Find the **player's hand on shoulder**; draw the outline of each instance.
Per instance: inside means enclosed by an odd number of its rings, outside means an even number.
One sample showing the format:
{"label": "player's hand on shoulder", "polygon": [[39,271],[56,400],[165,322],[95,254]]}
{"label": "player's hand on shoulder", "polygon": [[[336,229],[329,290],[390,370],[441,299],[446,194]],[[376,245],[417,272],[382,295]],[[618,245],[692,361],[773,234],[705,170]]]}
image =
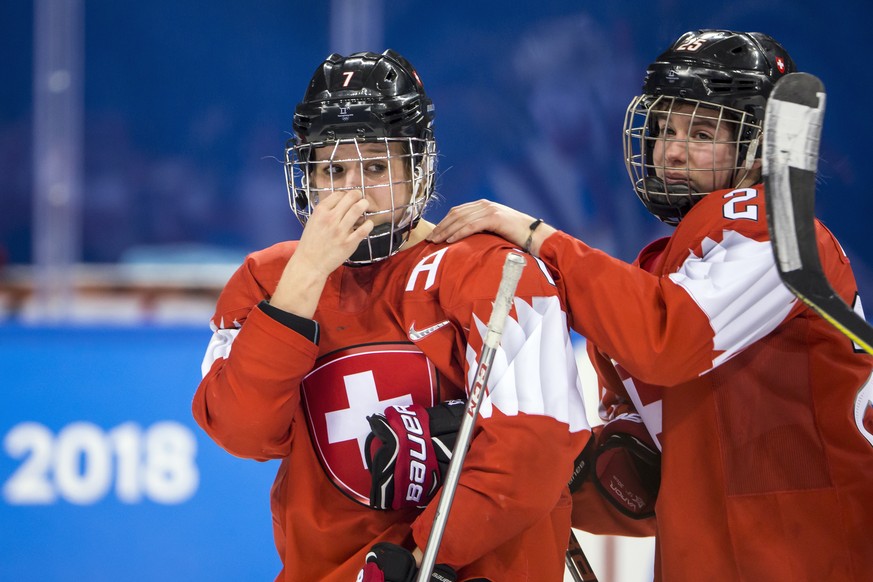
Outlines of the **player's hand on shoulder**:
{"label": "player's hand on shoulder", "polygon": [[[364,567],[359,571],[356,582],[414,582],[418,573],[418,567],[412,553],[400,546],[390,543],[382,542],[373,546],[367,555]],[[436,564],[429,579],[432,582],[454,582],[458,579],[456,572],[449,566],[442,564]]]}
{"label": "player's hand on shoulder", "polygon": [[534,221],[533,217],[501,204],[491,201],[483,199],[453,207],[437,225],[428,237],[431,242],[455,242],[475,233],[490,232],[502,237],[513,244],[522,247],[530,233],[530,224]]}

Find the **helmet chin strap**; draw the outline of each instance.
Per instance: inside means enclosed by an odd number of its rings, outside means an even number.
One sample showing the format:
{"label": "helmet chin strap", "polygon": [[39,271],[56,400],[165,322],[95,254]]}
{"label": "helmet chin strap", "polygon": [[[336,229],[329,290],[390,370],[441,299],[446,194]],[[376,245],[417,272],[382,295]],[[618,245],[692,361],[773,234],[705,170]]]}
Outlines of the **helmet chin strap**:
{"label": "helmet chin strap", "polygon": [[406,242],[413,225],[409,225],[404,228],[395,228],[391,222],[376,225],[366,239],[363,240],[345,263],[348,266],[355,267],[368,265],[387,258],[399,250],[400,246]]}
{"label": "helmet chin strap", "polygon": [[[645,203],[649,210],[665,223],[674,226],[679,222],[695,203],[693,194],[701,194],[694,191],[689,185],[684,183],[666,184],[663,179],[655,176],[648,176],[643,181],[642,187],[647,194],[647,199]],[[670,195],[680,195],[674,197]]]}
{"label": "helmet chin strap", "polygon": [[666,184],[663,179],[655,176],[651,176],[644,179],[646,190],[651,193],[688,195],[698,193],[690,187],[690,185],[686,183],[682,183]]}

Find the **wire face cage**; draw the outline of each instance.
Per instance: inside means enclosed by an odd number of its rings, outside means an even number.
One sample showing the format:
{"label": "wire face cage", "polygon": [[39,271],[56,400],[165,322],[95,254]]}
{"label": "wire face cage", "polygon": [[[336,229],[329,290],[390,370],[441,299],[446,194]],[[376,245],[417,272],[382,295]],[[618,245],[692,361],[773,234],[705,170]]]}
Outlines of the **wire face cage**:
{"label": "wire face cage", "polygon": [[355,191],[370,202],[369,208],[363,215],[361,220],[371,219],[375,224],[374,229],[346,264],[361,265],[382,260],[398,252],[421,217],[434,189],[436,152],[434,140],[418,138],[377,138],[365,139],[350,138],[339,140],[299,144],[290,139],[285,151],[285,169],[289,204],[300,222],[305,226],[318,203],[327,196],[336,192]]}
{"label": "wire face cage", "polygon": [[644,94],[633,99],[627,109],[624,127],[624,152],[627,171],[638,196],[651,212],[667,224],[676,224],[693,205],[711,191],[740,186],[754,170],[761,137],[761,125],[747,112],[707,102],[662,95],[656,96]]}

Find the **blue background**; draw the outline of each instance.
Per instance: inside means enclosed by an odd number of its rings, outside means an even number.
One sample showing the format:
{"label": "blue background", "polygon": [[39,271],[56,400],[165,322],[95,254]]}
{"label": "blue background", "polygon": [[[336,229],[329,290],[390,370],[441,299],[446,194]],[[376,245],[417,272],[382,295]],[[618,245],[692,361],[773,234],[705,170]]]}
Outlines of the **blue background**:
{"label": "blue background", "polygon": [[[873,215],[868,176],[862,171],[868,163],[873,118],[860,109],[873,84],[866,38],[873,8],[867,1],[747,0],[725,3],[685,0],[586,2],[550,0],[509,5],[497,0],[471,2],[394,0],[375,18],[383,23],[382,46],[358,48],[379,51],[390,46],[414,62],[436,105],[440,197],[428,216],[437,221],[452,205],[482,197],[494,198],[541,216],[560,228],[628,261],[653,237],[669,232],[644,210],[630,188],[621,153],[621,126],[626,105],[639,90],[645,66],[682,32],[703,26],[765,31],[784,43],[800,68],[822,77],[829,94],[819,169],[818,214],[843,243],[862,282],[862,297],[872,286],[873,247],[867,243],[866,217]],[[248,3],[204,0],[132,2],[89,0],[85,3],[84,259],[89,262],[125,261],[143,249],[168,253],[179,244],[194,244],[235,256],[299,235],[299,226],[288,207],[281,161],[294,107],[317,64],[331,51],[330,2],[263,0]],[[25,264],[31,260],[31,191],[32,3],[18,0],[0,4],[0,188],[0,261]]]}
{"label": "blue background", "polygon": [[[436,106],[440,197],[428,216],[437,221],[452,205],[487,196],[539,216],[621,259],[630,260],[647,241],[670,231],[646,213],[630,188],[621,154],[621,127],[626,104],[639,91],[645,65],[684,30],[715,27],[767,32],[782,42],[802,69],[820,76],[829,92],[818,177],[817,213],[842,242],[853,263],[864,301],[873,306],[873,246],[867,241],[873,207],[868,174],[873,118],[865,110],[872,86],[868,37],[873,5],[866,0],[740,0],[728,3],[679,0],[586,2],[549,0],[527,3],[394,0],[383,9],[384,44],[362,50],[397,49],[415,64]],[[86,0],[83,260],[95,263],[128,261],[143,251],[172,259],[172,249],[188,244],[233,258],[299,234],[299,226],[288,208],[281,162],[293,111],[316,65],[330,53],[330,1],[204,0],[129,2]],[[271,534],[268,492],[277,464],[238,460],[220,450],[194,424],[189,410],[209,332],[207,328],[31,328],[0,321],[0,378],[3,382],[0,439],[25,420],[43,424],[56,435],[72,423],[86,420],[106,431],[130,421],[145,429],[167,419],[187,427],[197,440],[198,490],[181,504],[123,503],[111,492],[92,505],[77,505],[61,500],[46,506],[17,506],[0,499],[0,580],[269,580],[279,569]],[[31,262],[33,4],[24,0],[0,2],[0,264]],[[0,485],[5,484],[23,461],[0,449]]]}
{"label": "blue background", "polygon": [[[262,463],[234,458],[215,445],[196,425],[190,413],[191,399],[200,377],[200,364],[211,333],[205,328],[85,328],[77,329],[31,328],[7,325],[0,334],[0,376],[3,382],[3,405],[0,409],[0,486],[4,491],[0,503],[0,580],[41,581],[273,580],[281,565],[273,545],[268,493],[279,462]],[[122,502],[112,489],[94,502],[82,505],[61,499],[47,505],[19,505],[10,503],[4,489],[35,452],[31,450],[21,458],[12,455],[7,440],[12,429],[24,422],[38,422],[57,435],[68,425],[87,420],[105,431],[131,421],[145,429],[159,422],[173,421],[187,428],[197,440],[195,461],[200,481],[194,494],[179,503],[158,503],[145,496],[137,503]],[[84,461],[80,470],[84,475],[90,470]],[[52,471],[40,474],[54,482]]]}

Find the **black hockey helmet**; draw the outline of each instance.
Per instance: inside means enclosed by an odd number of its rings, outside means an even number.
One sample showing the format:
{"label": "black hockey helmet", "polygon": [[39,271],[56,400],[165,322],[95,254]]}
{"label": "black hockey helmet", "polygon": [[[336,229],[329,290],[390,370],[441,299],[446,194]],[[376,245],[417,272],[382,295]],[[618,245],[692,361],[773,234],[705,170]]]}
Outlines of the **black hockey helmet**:
{"label": "black hockey helmet", "polygon": [[323,142],[347,138],[370,140],[376,138],[395,137],[430,138],[434,111],[432,102],[425,92],[418,74],[409,62],[395,51],[388,49],[384,53],[360,52],[344,57],[336,53],[332,54],[316,69],[302,100],[296,107],[293,122],[293,130],[299,143]]}
{"label": "black hockey helmet", "polygon": [[795,71],[794,62],[783,47],[771,37],[763,33],[705,29],[685,33],[677,40],[648,67],[642,91],[651,96],[666,95],[686,99],[692,99],[728,107],[751,114],[753,122],[762,124],[767,100],[778,78]]}
{"label": "black hockey helmet", "polygon": [[762,33],[703,29],[684,33],[648,67],[643,86],[643,94],[634,99],[628,109],[624,129],[626,165],[636,192],[648,210],[662,221],[674,225],[708,192],[695,192],[682,186],[670,187],[655,175],[656,164],[652,159],[652,148],[658,135],[656,117],[649,114],[655,111],[665,115],[671,114],[674,104],[684,103],[717,110],[718,119],[737,126],[733,142],[737,147],[736,164],[732,169],[733,181],[724,187],[736,187],[748,174],[756,157],[760,156],[760,142],[767,99],[779,78],[796,70],[794,62],[783,47],[771,37]]}
{"label": "black hockey helmet", "polygon": [[[435,188],[436,151],[432,128],[434,108],[415,69],[407,60],[395,51],[389,49],[381,53],[359,52],[346,56],[332,54],[316,69],[301,101],[296,107],[293,119],[293,136],[286,145],[286,179],[290,204],[301,223],[305,225],[322,195],[342,188],[328,187],[316,188],[310,178],[320,164],[355,162],[364,176],[365,160],[373,159],[361,154],[360,144],[376,143],[385,148],[379,158],[402,158],[404,169],[401,176],[391,176],[390,183],[356,186],[351,189],[391,188],[393,202],[395,188],[403,187],[410,194],[407,202],[364,214],[378,223],[345,264],[366,265],[386,258],[398,252],[418,223]],[[338,153],[346,145],[358,152],[352,159],[338,159]],[[329,152],[329,159],[316,161],[313,152],[321,147]],[[386,215],[392,216],[391,222],[383,222]]]}

